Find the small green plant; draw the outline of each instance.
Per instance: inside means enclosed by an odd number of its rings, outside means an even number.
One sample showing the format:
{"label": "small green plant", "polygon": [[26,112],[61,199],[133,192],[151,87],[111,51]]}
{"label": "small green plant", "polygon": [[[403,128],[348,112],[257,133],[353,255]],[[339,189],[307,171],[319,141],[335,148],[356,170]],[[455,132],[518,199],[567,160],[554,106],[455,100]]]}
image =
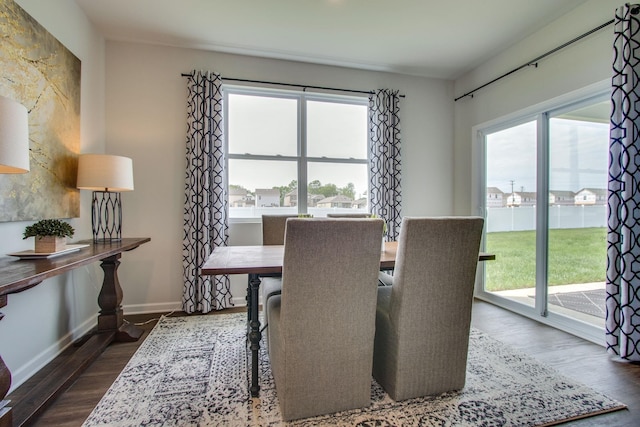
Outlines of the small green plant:
{"label": "small green plant", "polygon": [[[386,234],[387,232],[387,225],[385,220],[383,223],[383,234]],[[378,215],[374,214],[372,214],[371,213],[370,218],[378,218]]]}
{"label": "small green plant", "polygon": [[65,237],[72,237],[75,232],[74,228],[66,222],[56,219],[45,219],[37,222],[32,225],[26,227],[23,234],[23,239],[26,239],[30,237],[42,237],[46,236]]}

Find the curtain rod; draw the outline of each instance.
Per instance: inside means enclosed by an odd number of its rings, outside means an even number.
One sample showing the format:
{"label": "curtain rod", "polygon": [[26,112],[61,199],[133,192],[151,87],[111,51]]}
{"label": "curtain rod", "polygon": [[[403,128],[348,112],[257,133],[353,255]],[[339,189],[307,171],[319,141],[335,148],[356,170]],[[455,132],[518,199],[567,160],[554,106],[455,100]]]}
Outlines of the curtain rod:
{"label": "curtain rod", "polygon": [[473,93],[490,85],[522,69],[534,65],[537,69],[538,61],[582,39],[608,26],[614,22],[614,19],[607,22],[553,49],[504,74],[460,96],[454,99],[454,102],[466,97],[469,96],[473,99]]}
{"label": "curtain rod", "polygon": [[[304,92],[304,90],[309,89],[316,89],[338,91],[354,93],[369,94],[374,94],[374,91],[363,91],[357,90],[336,88],[319,86],[306,85],[276,82],[256,80],[247,79],[231,78],[226,78],[221,76],[221,80],[231,81],[253,83],[275,85],[290,87],[302,88]],[[184,77],[193,77],[193,74],[189,73],[182,73],[181,76]],[[406,96],[400,93],[399,97],[403,98]]]}

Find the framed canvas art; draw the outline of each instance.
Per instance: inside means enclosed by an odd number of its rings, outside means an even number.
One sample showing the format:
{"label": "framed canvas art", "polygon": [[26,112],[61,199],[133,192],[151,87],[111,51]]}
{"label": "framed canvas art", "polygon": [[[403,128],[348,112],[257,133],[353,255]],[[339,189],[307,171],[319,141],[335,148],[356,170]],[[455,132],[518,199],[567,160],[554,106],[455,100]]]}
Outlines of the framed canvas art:
{"label": "framed canvas art", "polygon": [[79,191],[75,186],[78,154],[80,149],[80,95],[81,61],[12,0],[0,0],[0,29],[2,36],[2,47],[0,51],[0,67],[2,74],[0,81],[0,95],[10,98],[24,105],[28,111],[30,172],[16,175],[0,175],[0,222],[35,220],[51,218],[70,218],[79,216]]}

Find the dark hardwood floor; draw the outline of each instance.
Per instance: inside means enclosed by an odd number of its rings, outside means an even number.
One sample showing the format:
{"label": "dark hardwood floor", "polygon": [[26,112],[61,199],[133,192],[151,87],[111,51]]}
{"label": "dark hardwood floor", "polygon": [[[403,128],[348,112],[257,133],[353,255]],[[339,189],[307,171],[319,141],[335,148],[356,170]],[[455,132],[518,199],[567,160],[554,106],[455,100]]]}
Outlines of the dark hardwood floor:
{"label": "dark hardwood floor", "polygon": [[[600,346],[591,343],[484,302],[475,301],[473,311],[473,327],[485,332],[497,339],[530,355],[565,375],[608,395],[626,404],[628,409],[569,422],[562,425],[586,427],[618,426],[633,427],[640,426],[640,365],[613,361]],[[129,360],[155,323],[153,321],[144,325],[145,333],[139,342],[111,344],[103,353],[56,402],[42,414],[33,425],[38,426],[80,426]],[[22,392],[47,374],[47,368],[12,393],[9,397],[18,400]],[[126,316],[130,322],[135,323],[156,319],[158,315]],[[64,363],[64,358],[60,357],[50,364]],[[244,308],[237,308],[230,311],[244,311]]]}

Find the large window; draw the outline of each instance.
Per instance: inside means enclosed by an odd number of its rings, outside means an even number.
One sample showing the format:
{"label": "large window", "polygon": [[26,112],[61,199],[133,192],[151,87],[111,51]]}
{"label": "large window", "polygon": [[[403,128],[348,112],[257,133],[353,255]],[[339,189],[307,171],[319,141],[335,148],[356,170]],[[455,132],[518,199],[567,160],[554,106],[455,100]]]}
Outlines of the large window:
{"label": "large window", "polygon": [[366,212],[368,208],[368,99],[364,97],[341,96],[231,87],[225,87],[225,119],[228,160],[227,166],[230,195],[230,218],[255,218],[267,213],[309,213],[315,216],[323,216],[330,212]]}
{"label": "large window", "polygon": [[496,260],[483,264],[485,274],[483,286],[477,293],[480,297],[529,315],[545,319],[545,323],[555,324],[587,338],[597,335],[604,326],[605,304],[607,172],[610,104],[607,93],[562,105],[556,105],[531,114],[489,126],[479,132],[484,154],[484,176],[485,250],[496,254]]}

